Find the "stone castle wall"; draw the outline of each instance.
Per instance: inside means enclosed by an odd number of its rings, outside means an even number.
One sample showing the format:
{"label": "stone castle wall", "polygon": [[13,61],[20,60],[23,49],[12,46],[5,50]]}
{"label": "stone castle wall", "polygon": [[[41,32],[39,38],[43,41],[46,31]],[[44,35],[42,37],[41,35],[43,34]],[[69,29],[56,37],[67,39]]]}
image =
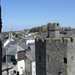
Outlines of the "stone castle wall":
{"label": "stone castle wall", "polygon": [[[74,51],[75,47],[75,38],[71,37],[58,37],[56,38],[55,36],[57,35],[55,29],[60,29],[58,28],[60,27],[56,28],[56,26],[54,31],[54,29],[52,28],[50,29],[48,30],[51,30],[51,31],[49,32],[47,33],[53,33],[51,32],[52,30],[51,29],[52,29],[53,29],[54,32],[53,35],[56,35],[51,37],[53,38],[50,38],[52,34],[50,34],[49,34],[48,38],[42,38],[40,37],[35,39],[35,44],[36,58],[36,75],[74,75],[75,73],[74,69],[75,71],[75,49]],[[54,23],[53,25],[55,25]],[[57,32],[58,33],[60,31]]]}

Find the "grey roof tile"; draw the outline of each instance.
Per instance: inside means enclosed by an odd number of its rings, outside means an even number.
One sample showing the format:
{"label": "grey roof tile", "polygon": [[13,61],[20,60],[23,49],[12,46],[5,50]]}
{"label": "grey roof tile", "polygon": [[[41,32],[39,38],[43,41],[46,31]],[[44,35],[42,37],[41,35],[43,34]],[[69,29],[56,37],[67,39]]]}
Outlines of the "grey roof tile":
{"label": "grey roof tile", "polygon": [[35,61],[35,52],[30,52],[32,53],[26,53],[26,55],[31,61]]}
{"label": "grey roof tile", "polygon": [[15,54],[19,51],[25,50],[24,49],[17,45],[10,45],[8,48],[7,55],[17,55]]}
{"label": "grey roof tile", "polygon": [[30,45],[31,51],[26,51],[26,55],[31,61],[35,61],[35,45]]}

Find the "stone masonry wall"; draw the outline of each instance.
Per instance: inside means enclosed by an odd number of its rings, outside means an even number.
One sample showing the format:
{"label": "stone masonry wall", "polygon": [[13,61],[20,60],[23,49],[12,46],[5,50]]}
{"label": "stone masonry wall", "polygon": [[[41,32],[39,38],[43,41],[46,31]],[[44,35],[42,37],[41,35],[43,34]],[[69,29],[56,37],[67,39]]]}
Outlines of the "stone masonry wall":
{"label": "stone masonry wall", "polygon": [[59,37],[59,31],[60,25],[59,23],[55,23],[51,24],[53,23],[48,23],[47,27],[48,29],[48,34],[47,38],[37,37],[35,40],[35,50],[36,54],[35,52],[36,56],[35,54],[36,58],[36,75],[75,75],[75,38],[71,37],[72,36],[68,37]]}
{"label": "stone masonry wall", "polygon": [[41,39],[39,39],[37,40],[36,38],[35,43],[36,45],[35,46],[36,58],[36,75],[46,75],[46,41],[44,39],[43,43]]}
{"label": "stone masonry wall", "polygon": [[[75,38],[72,39],[74,40],[68,43],[67,52],[67,59],[68,57],[67,63],[68,61],[67,66],[67,75],[75,75]],[[70,39],[69,38],[69,40],[70,40]]]}
{"label": "stone masonry wall", "polygon": [[67,58],[67,46],[68,42],[65,38],[65,42],[64,43],[60,40],[62,39],[53,39],[52,43],[51,41],[50,43],[48,39],[46,41],[46,75],[58,75],[62,74],[63,75],[67,75],[67,63],[64,63],[64,58]]}

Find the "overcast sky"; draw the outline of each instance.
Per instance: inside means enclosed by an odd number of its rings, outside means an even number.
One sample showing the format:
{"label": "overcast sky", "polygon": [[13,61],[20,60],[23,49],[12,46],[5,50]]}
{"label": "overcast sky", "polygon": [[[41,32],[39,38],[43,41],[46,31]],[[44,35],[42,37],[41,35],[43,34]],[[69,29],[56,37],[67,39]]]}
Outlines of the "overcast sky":
{"label": "overcast sky", "polygon": [[12,30],[17,30],[30,29],[30,28],[39,26],[44,25],[50,22],[52,23],[55,22],[59,22],[61,27],[66,27],[71,26],[69,27],[75,28],[75,0],[1,0],[1,4],[2,10],[1,15],[2,13],[2,20],[3,24],[2,22],[3,28],[2,26],[2,31],[10,31],[12,27],[14,29]]}

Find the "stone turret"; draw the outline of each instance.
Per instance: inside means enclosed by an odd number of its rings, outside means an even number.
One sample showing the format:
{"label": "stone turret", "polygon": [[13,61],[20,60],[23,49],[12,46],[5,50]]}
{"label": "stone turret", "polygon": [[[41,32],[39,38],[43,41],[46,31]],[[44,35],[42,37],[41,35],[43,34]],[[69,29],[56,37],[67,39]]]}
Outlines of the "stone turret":
{"label": "stone turret", "polygon": [[49,37],[52,41],[53,38],[59,38],[60,25],[59,23],[55,23],[51,24],[53,23],[48,23],[47,25],[48,35],[48,39]]}

